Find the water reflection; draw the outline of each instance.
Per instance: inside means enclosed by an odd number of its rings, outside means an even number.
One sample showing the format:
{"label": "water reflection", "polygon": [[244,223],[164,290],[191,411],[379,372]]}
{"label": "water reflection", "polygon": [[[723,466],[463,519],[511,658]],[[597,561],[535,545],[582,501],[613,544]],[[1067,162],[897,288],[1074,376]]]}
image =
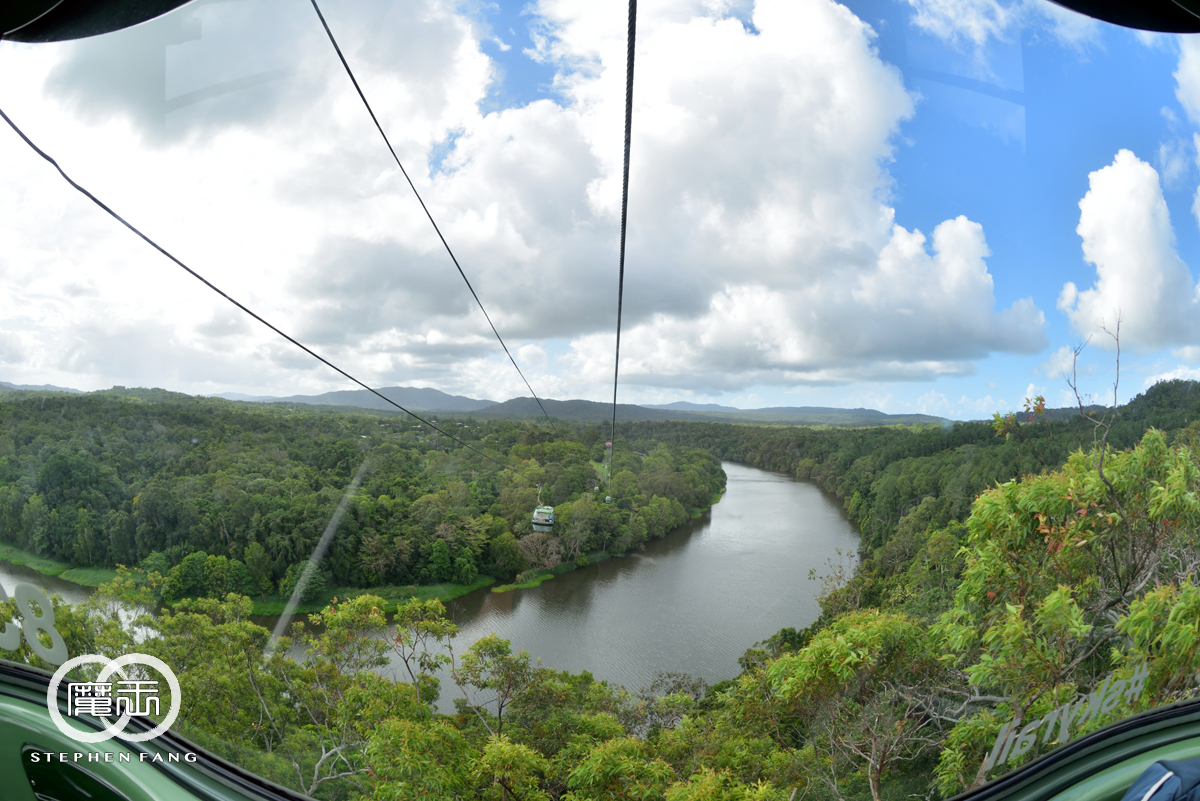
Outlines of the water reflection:
{"label": "water reflection", "polygon": [[[596,563],[560,576],[537,587],[503,593],[480,590],[446,604],[450,615],[462,630],[454,645],[459,654],[479,638],[494,632],[549,667],[576,672],[589,670],[597,677],[635,690],[651,683],[659,671],[682,671],[713,682],[738,674],[737,660],[746,649],[786,626],[804,627],[820,614],[815,598],[820,583],[808,579],[810,569],[824,574],[839,550],[854,554],[859,539],[839,508],[813,484],[732,463],[723,463],[729,480],[726,495],[709,512],[637,553]],[[77,604],[91,595],[91,589],[0,561],[0,581],[10,596],[16,584],[26,581]],[[448,711],[457,688],[443,675],[443,706]],[[275,618],[255,619],[270,628]],[[303,648],[293,645],[293,655],[302,658]]]}
{"label": "water reflection", "polygon": [[0,582],[9,598],[12,598],[17,584],[26,583],[45,590],[47,595],[60,594],[63,600],[74,605],[85,601],[95,591],[91,588],[52,576],[48,576],[28,567],[0,561]]}
{"label": "water reflection", "polygon": [[495,594],[485,589],[446,604],[452,617],[463,630],[455,645],[459,650],[492,631],[550,667],[577,672],[589,669],[595,676],[636,689],[649,684],[658,671],[682,671],[714,681],[738,674],[737,660],[747,648],[785,626],[804,627],[820,614],[815,598],[820,583],[808,580],[810,568],[824,574],[838,549],[854,553],[859,538],[836,505],[814,485],[737,464],[724,463],[729,480],[725,498],[706,515],[635,554],[594,564],[558,577],[535,588]]}

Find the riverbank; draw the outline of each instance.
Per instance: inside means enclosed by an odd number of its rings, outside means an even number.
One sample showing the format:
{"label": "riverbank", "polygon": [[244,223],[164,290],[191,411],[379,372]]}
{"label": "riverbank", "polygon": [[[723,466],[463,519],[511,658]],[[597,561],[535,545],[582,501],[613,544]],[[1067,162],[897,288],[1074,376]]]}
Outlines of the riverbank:
{"label": "riverbank", "polygon": [[93,589],[116,578],[118,571],[101,567],[72,568],[70,564],[35,554],[13,546],[0,546],[0,560],[35,570],[41,574],[54,577]]}
{"label": "riverbank", "polygon": [[[559,574],[533,588],[514,592],[481,591],[453,601],[446,608],[460,631],[455,652],[492,633],[511,642],[513,652],[524,651],[547,667],[578,673],[587,669],[595,678],[635,689],[651,685],[659,672],[683,672],[715,683],[741,673],[738,660],[749,648],[785,627],[804,628],[819,616],[819,583],[805,580],[810,571],[827,573],[827,563],[840,549],[853,551],[859,541],[839,505],[833,503],[811,482],[727,462],[728,489],[709,514],[687,522],[641,549]],[[441,711],[454,714],[452,680],[443,675]]]}
{"label": "riverbank", "polygon": [[514,583],[501,585],[492,588],[492,592],[501,593],[517,589],[527,589],[535,587],[556,576],[593,563],[611,558],[613,555],[603,551],[585,555],[576,561],[563,563],[552,568],[546,569],[533,569],[519,575]]}
{"label": "riverbank", "polygon": [[[294,612],[298,614],[308,614],[321,611],[335,598],[343,600],[364,595],[372,595],[382,598],[385,603],[383,610],[386,614],[395,612],[398,606],[415,598],[422,601],[438,600],[444,603],[494,584],[496,579],[490,576],[481,575],[471,584],[442,583],[429,585],[386,586],[367,588],[339,587],[327,590],[312,602],[299,604]],[[253,609],[251,613],[256,616],[278,616],[283,614],[288,599],[277,596],[253,598]]]}
{"label": "riverbank", "polygon": [[[344,599],[368,594],[380,597],[385,601],[384,612],[395,612],[398,606],[414,598],[423,601],[436,599],[444,603],[495,584],[495,577],[481,575],[471,584],[442,583],[430,585],[387,586],[370,588],[338,587],[325,591],[313,601],[301,604],[293,611],[298,614],[309,614],[321,611],[335,598]],[[0,560],[32,569],[40,573],[92,589],[112,581],[118,574],[116,570],[98,567],[72,568],[69,563],[38,555],[16,547],[0,545]],[[593,563],[624,555],[597,551],[579,560],[558,565],[553,568],[527,571],[513,583],[492,587],[492,592],[499,593],[535,587],[559,575]],[[288,598],[273,596],[252,597],[253,607],[251,614],[258,616],[278,616],[283,614]],[[690,510],[690,518],[697,519],[719,502],[727,490],[723,487],[705,507],[697,507]]]}
{"label": "riverbank", "polygon": [[[389,586],[368,588],[338,587],[325,591],[312,602],[300,604],[294,612],[301,614],[320,612],[334,598],[345,599],[367,594],[379,596],[385,600],[385,612],[394,612],[398,606],[414,598],[423,601],[437,599],[444,603],[493,584],[497,580],[489,576],[480,576],[471,584],[442,583],[430,585]],[[116,570],[96,567],[73,568],[67,563],[41,556],[14,546],[0,546],[0,561],[27,568],[46,576],[52,577],[89,589],[94,589],[115,579],[118,574]],[[283,613],[288,599],[277,596],[252,597],[253,607],[251,614],[258,616],[277,616]]]}

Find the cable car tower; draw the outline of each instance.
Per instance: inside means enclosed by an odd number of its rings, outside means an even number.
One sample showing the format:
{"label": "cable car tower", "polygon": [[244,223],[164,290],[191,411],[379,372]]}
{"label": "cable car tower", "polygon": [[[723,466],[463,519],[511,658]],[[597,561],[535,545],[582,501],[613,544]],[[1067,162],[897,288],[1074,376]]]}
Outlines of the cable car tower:
{"label": "cable car tower", "polygon": [[533,513],[531,522],[534,532],[544,532],[548,533],[553,530],[554,518],[554,507],[541,505],[541,492],[543,484],[537,485],[538,491],[538,505]]}

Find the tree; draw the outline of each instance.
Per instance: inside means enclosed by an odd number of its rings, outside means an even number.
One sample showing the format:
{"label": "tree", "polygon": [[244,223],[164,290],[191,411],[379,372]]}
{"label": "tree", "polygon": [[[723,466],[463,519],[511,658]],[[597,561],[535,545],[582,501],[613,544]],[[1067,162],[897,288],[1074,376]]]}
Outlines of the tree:
{"label": "tree", "polygon": [[665,801],[785,801],[785,794],[767,782],[761,781],[752,786],[748,786],[738,781],[726,772],[719,772],[705,766],[688,778],[687,782],[679,781],[671,785],[665,793]]}
{"label": "tree", "polygon": [[25,534],[25,540],[34,551],[41,554],[48,554],[50,547],[50,529],[49,520],[50,510],[40,494],[34,493],[27,501],[22,513],[22,524]]}
{"label": "tree", "polygon": [[593,801],[616,801],[620,799],[652,799],[661,798],[675,775],[667,763],[652,756],[646,743],[633,737],[613,739],[595,746],[571,773],[568,784],[575,798]]}
{"label": "tree", "polygon": [[[464,694],[467,707],[473,711],[490,734],[497,735],[503,733],[504,715],[510,704],[524,695],[540,679],[542,669],[531,664],[528,652],[512,653],[510,642],[490,634],[473,643],[450,674]],[[491,704],[495,704],[495,728],[483,713]],[[479,691],[488,691],[493,697],[489,700],[480,700]]]}
{"label": "tree", "polygon": [[438,681],[433,674],[440,668],[451,664],[451,656],[439,651],[439,647],[448,649],[454,636],[458,633],[459,628],[446,618],[446,608],[437,600],[421,601],[415,598],[397,607],[394,619],[394,628],[389,631],[387,639],[392,649],[404,666],[419,702],[432,719],[432,705],[438,699]]}
{"label": "tree", "polygon": [[471,749],[462,733],[447,721],[416,722],[400,719],[389,719],[383,721],[372,734],[364,755],[376,780],[372,797],[383,801],[425,801],[429,799],[464,799],[468,797],[469,778],[471,774]]}
{"label": "tree", "polygon": [[163,599],[169,603],[186,597],[193,597],[205,595],[205,567],[209,556],[201,550],[185,556],[180,563],[171,568],[166,575],[163,590]]}
{"label": "tree", "polygon": [[845,614],[816,634],[800,652],[780,658],[767,668],[767,676],[781,699],[790,702],[808,723],[808,756],[801,755],[800,769],[823,783],[837,797],[843,797],[842,780],[855,769],[865,772],[873,801],[882,801],[882,776],[899,762],[910,761],[938,743],[933,736],[937,718],[930,713],[929,700],[940,669],[938,644],[921,624],[902,615],[884,613],[871,609]]}
{"label": "tree", "polygon": [[474,562],[468,554],[464,553],[457,558],[454,563],[454,580],[458,583],[464,585],[470,585],[475,581],[478,575],[478,570]]}
{"label": "tree", "polygon": [[365,577],[372,584],[382,583],[392,568],[395,558],[395,552],[390,546],[390,542],[375,532],[371,532],[362,538],[359,549],[361,566]]}
{"label": "tree", "polygon": [[87,508],[81,508],[76,518],[75,533],[75,540],[72,552],[72,563],[81,566],[90,566],[98,564],[101,560],[101,551],[99,539],[95,530],[92,517]]}
{"label": "tree", "polygon": [[[286,649],[277,649],[261,670],[251,661],[248,675],[271,731],[294,769],[301,791],[313,796],[324,784],[350,780],[362,792],[361,779],[370,769],[367,751],[375,735],[388,720],[412,720],[418,712],[414,688],[387,680],[373,672],[387,665],[385,634],[387,626],[382,599],[365,594],[340,604],[332,603],[310,619],[324,630],[319,634],[304,631],[300,623],[295,630],[306,647],[306,659],[301,665],[286,657]],[[275,699],[286,701],[278,707]],[[274,697],[268,692],[274,684]]]}
{"label": "tree", "polygon": [[558,539],[549,533],[541,532],[536,532],[517,540],[522,554],[531,565],[544,568],[554,567],[562,562],[562,549]]}
{"label": "tree", "polygon": [[203,591],[205,596],[215,598],[222,598],[231,588],[229,559],[224,556],[209,555],[204,562],[203,575]]}
{"label": "tree", "polygon": [[454,576],[454,570],[450,550],[445,540],[439,539],[433,543],[428,563],[430,575],[434,582],[446,582],[452,580]]}
{"label": "tree", "polygon": [[541,786],[541,781],[549,766],[545,757],[524,744],[514,743],[504,735],[490,737],[474,767],[474,776],[484,788],[484,797],[506,801],[549,801],[550,796]]}
{"label": "tree", "polygon": [[245,547],[244,556],[252,587],[261,597],[271,593],[274,588],[270,559],[264,547],[259,542],[253,542]]}
{"label": "tree", "polygon": [[309,562],[290,565],[287,569],[279,585],[280,596],[286,599],[290,598],[302,577],[307,573],[308,579],[300,599],[301,603],[309,603],[316,600],[326,590],[327,582],[325,573]]}
{"label": "tree", "polygon": [[510,531],[506,530],[492,541],[490,547],[491,556],[493,560],[507,576],[514,576],[528,568],[528,562],[524,556],[516,537]]}
{"label": "tree", "polygon": [[0,537],[10,542],[21,545],[22,522],[21,517],[26,502],[23,494],[16,486],[9,485],[0,487]]}
{"label": "tree", "polygon": [[[1012,719],[1038,718],[1034,712],[1096,685],[1114,645],[1126,638],[1123,620],[1138,618],[1148,608],[1143,596],[1157,598],[1163,584],[1175,585],[1200,566],[1200,497],[1200,471],[1189,447],[1168,448],[1162,433],[1150,429],[1132,451],[1102,453],[1097,449],[1075,452],[1061,471],[1004,484],[980,495],[969,519],[965,566],[952,609],[943,615],[937,628],[969,682],[977,703],[1003,703]],[[980,767],[967,781],[973,785],[986,779],[986,735],[968,736],[984,720],[982,712],[964,717],[950,736],[968,744]],[[939,773],[946,781],[965,774],[961,753],[944,757]],[[993,740],[1000,721],[993,715],[990,732]],[[1040,744],[1022,757],[1033,759],[1042,749]],[[1089,727],[1100,725],[1101,717],[1089,717]]]}

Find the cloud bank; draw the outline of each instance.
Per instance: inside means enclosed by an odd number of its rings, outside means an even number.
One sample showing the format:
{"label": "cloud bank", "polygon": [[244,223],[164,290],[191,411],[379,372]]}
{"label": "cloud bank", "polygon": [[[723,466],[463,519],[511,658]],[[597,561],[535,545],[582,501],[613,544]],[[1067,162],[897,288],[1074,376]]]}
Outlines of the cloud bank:
{"label": "cloud bank", "polygon": [[[1029,298],[997,309],[984,228],[963,215],[940,223],[928,236],[896,219],[887,167],[915,107],[896,70],[879,59],[870,27],[830,0],[760,0],[750,13],[688,0],[640,8],[622,376],[644,390],[741,390],[747,387],[914,380],[970,374],[991,352],[1032,353],[1045,348],[1045,317]],[[276,0],[243,3],[192,6],[130,32],[44,49],[0,43],[3,69],[40,78],[2,91],[1,99],[80,180],[231,293],[371,383],[421,385],[492,398],[525,392],[350,88],[311,13]],[[480,45],[492,32],[440,0],[403,4],[382,1],[327,9],[327,15],[400,156],[503,336],[527,358],[534,387],[547,396],[603,397],[612,369],[624,98],[624,15],[583,0],[544,0],[531,6],[538,60],[557,70],[552,97],[484,114],[479,109],[499,75]],[[0,317],[0,356],[22,377],[82,384],[163,383],[165,374],[192,390],[297,391],[337,387],[332,377],[228,309],[77,198],[9,136],[0,137],[0,157],[13,168],[0,196],[6,250],[0,256],[0,288],[18,302]],[[1100,284],[1067,304],[1081,321],[1109,298]]]}

